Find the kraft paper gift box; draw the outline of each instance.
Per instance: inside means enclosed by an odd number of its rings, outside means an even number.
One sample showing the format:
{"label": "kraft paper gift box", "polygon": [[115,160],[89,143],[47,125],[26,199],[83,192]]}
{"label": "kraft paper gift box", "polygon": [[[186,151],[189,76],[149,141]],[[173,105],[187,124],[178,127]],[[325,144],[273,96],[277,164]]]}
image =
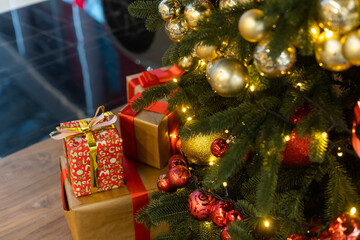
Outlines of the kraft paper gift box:
{"label": "kraft paper gift box", "polygon": [[147,204],[151,193],[158,190],[156,184],[158,176],[167,171],[167,168],[160,170],[141,164],[140,163],[135,168],[131,161],[124,158],[125,184],[120,188],[84,196],[77,198],[74,194],[69,179],[66,175],[67,170],[65,157],[61,157],[60,162],[61,168],[64,211],[65,216],[73,236],[74,240],[88,240],[92,239],[101,240],[110,240],[114,239],[129,240],[143,240],[154,239],[157,233],[167,230],[166,225],[162,225],[150,231],[146,229],[143,225],[135,222],[135,216],[138,210]]}

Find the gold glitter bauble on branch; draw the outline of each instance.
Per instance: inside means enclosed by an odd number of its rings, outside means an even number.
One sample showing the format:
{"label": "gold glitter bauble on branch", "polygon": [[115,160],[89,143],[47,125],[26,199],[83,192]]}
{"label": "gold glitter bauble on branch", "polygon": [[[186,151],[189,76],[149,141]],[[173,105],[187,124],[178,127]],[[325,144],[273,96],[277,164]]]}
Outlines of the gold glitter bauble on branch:
{"label": "gold glitter bauble on branch", "polygon": [[343,46],[342,47],[342,52],[345,58],[352,64],[358,66],[360,66],[360,29],[359,29],[345,35],[341,40]]}
{"label": "gold glitter bauble on branch", "polygon": [[317,23],[313,22],[310,24],[308,29],[306,29],[302,27],[299,30],[296,36],[292,38],[292,42],[296,47],[300,48],[307,44],[307,41],[310,41],[311,43],[315,43],[320,34],[320,29]]}
{"label": "gold glitter bauble on branch", "polygon": [[318,4],[318,11],[317,16],[320,27],[324,28],[341,33],[344,33],[352,30],[359,25],[360,16],[359,7],[359,0],[320,0]]}
{"label": "gold glitter bauble on branch", "polygon": [[340,40],[340,35],[330,31],[326,31],[321,34],[316,42],[315,47],[315,56],[320,66],[328,70],[335,71],[342,71],[347,69],[351,67],[350,62],[346,60],[342,53],[342,46]]}
{"label": "gold glitter bauble on branch", "polygon": [[205,19],[206,18],[210,17],[214,8],[212,4],[209,1],[205,0],[197,0],[192,3],[187,5],[185,8],[184,13],[184,17],[186,20],[190,28],[196,30],[198,22]]}
{"label": "gold glitter bauble on branch", "polygon": [[198,61],[198,59],[194,58],[194,57],[190,55],[188,56],[187,56],[180,58],[178,62],[177,61],[177,66],[183,71],[189,71],[196,67],[197,65],[194,63]]}
{"label": "gold glitter bauble on branch", "polygon": [[223,133],[215,133],[208,135],[202,135],[200,134],[187,140],[185,140],[181,139],[181,144],[182,150],[185,155],[186,156],[189,163],[194,163],[200,165],[209,165],[210,162],[215,162],[218,158],[213,155],[211,151],[211,146],[213,142],[217,139],[226,139],[229,137],[226,133],[222,132]]}
{"label": "gold glitter bauble on branch", "polygon": [[182,8],[181,4],[176,0],[165,0],[161,1],[158,7],[159,12],[164,21],[169,21],[176,18],[181,14]]}
{"label": "gold glitter bauble on branch", "polygon": [[219,3],[219,9],[222,10],[227,10],[234,9],[235,7],[240,5],[241,4],[247,4],[251,2],[251,0],[220,0]]}
{"label": "gold glitter bauble on branch", "polygon": [[206,70],[205,74],[208,80],[210,77],[210,73],[213,66],[219,59],[220,61],[220,58],[217,58],[213,60],[208,62],[206,69]]}
{"label": "gold glitter bauble on branch", "polygon": [[200,58],[205,60],[210,61],[218,57],[218,55],[216,51],[217,49],[217,47],[212,45],[204,45],[200,43],[197,43],[195,46],[195,48],[196,56]]}
{"label": "gold glitter bauble on branch", "polygon": [[239,94],[245,87],[248,82],[248,72],[241,62],[233,58],[231,59],[223,58],[216,62],[213,66],[210,73],[209,83],[213,89],[215,89],[217,94],[224,97],[233,97]]}
{"label": "gold glitter bauble on branch", "polygon": [[184,19],[180,18],[179,19],[175,19],[166,23],[165,26],[165,31],[166,33],[172,41],[179,42],[183,37],[186,33],[188,29],[188,27],[187,23]]}
{"label": "gold glitter bauble on branch", "polygon": [[250,9],[243,13],[239,20],[238,27],[240,33],[242,37],[248,41],[253,42],[257,42],[261,40],[265,35],[266,31],[266,23],[264,19],[264,14],[261,10],[257,9]]}
{"label": "gold glitter bauble on branch", "polygon": [[296,51],[295,47],[291,45],[287,48],[281,52],[281,53],[277,58],[273,60],[270,56],[271,50],[268,45],[270,41],[266,40],[263,40],[256,46],[254,54],[254,62],[256,67],[261,75],[271,78],[276,77],[280,77],[286,74],[292,67],[296,60]]}

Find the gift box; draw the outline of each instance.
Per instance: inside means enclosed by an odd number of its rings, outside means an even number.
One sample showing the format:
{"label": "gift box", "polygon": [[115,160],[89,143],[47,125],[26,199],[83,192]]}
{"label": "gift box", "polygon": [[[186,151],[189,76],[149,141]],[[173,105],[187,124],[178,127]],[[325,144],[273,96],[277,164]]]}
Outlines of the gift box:
{"label": "gift box", "polygon": [[158,84],[162,84],[171,81],[175,78],[181,76],[184,72],[175,65],[171,67],[166,67],[160,68],[150,71],[145,71],[141,73],[130,75],[126,77],[127,95],[127,99],[129,100],[137,94],[143,92],[145,88],[147,88]]}
{"label": "gift box", "polygon": [[64,157],[60,157],[62,173],[62,187],[63,193],[64,213],[74,239],[79,240],[97,239],[100,240],[122,239],[131,240],[131,239],[142,240],[155,239],[156,234],[160,231],[167,231],[166,225],[163,225],[150,231],[146,229],[143,225],[136,222],[135,217],[138,210],[148,203],[149,195],[153,192],[157,190],[156,182],[159,175],[166,172],[167,168],[160,170],[156,169],[140,164],[135,167],[130,161],[124,158],[124,167],[126,184],[120,188],[109,191],[102,192],[77,198],[72,191],[70,182],[66,175],[66,161]]}
{"label": "gift box", "polygon": [[160,101],[155,103],[149,107],[139,111],[133,111],[131,108],[131,102],[142,94],[139,93],[131,99],[126,107],[119,113],[121,134],[124,141],[124,156],[128,158],[136,160],[156,168],[160,169],[165,166],[172,155],[176,153],[176,144],[178,133],[178,120],[176,112],[169,113],[167,110],[169,104],[165,101]]}
{"label": "gift box", "polygon": [[[77,197],[93,193],[117,188],[123,185],[124,181],[123,165],[122,160],[123,156],[122,141],[114,125],[117,118],[113,113],[104,111],[103,105],[98,110],[93,118],[61,123],[55,132],[51,133],[52,138],[58,140],[63,139],[64,151],[64,155],[69,161],[69,174],[74,194]],[[102,114],[97,117],[98,113],[101,108]]]}

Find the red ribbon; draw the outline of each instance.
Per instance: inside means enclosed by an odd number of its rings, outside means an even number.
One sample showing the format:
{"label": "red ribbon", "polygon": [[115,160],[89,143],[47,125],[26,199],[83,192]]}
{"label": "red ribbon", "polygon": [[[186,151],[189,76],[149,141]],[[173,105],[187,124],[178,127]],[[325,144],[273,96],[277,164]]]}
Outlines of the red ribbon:
{"label": "red ribbon", "polygon": [[131,80],[129,83],[128,87],[129,93],[129,99],[130,99],[135,96],[134,95],[135,87],[140,84],[143,88],[147,88],[155,85],[165,83],[171,81],[175,78],[179,77],[180,76],[184,73],[181,69],[179,69],[177,65],[173,65],[170,69],[166,70],[157,69],[150,71],[146,71],[142,72],[140,76]]}
{"label": "red ribbon", "polygon": [[[130,99],[128,104],[120,113],[120,126],[122,138],[124,139],[123,144],[124,156],[133,159],[137,159],[134,126],[134,119],[138,112],[131,110],[131,103],[137,98],[141,96],[141,93],[137,93],[134,97]],[[170,135],[171,150],[174,155],[176,152],[176,144],[178,133],[178,125],[177,116],[176,112],[169,113],[167,110],[169,104],[165,102],[157,102],[144,109],[145,110],[158,113],[163,114],[168,116],[168,127]]]}
{"label": "red ribbon", "polygon": [[354,109],[353,127],[352,128],[352,143],[353,147],[359,158],[360,158],[360,139],[357,137],[356,132],[356,128],[357,126],[360,122],[360,100],[358,100],[356,105]]}
{"label": "red ribbon", "polygon": [[66,168],[65,168],[61,170],[60,178],[61,184],[62,200],[63,204],[63,208],[64,210],[68,210],[67,199],[66,201],[65,194],[64,183],[67,178],[67,173]]}
{"label": "red ribbon", "polygon": [[124,178],[132,199],[133,207],[133,216],[135,235],[135,240],[150,240],[150,230],[146,229],[144,225],[136,222],[136,215],[140,209],[148,204],[149,200],[147,191],[144,185],[133,164],[131,161],[124,157],[123,160],[124,174]]}

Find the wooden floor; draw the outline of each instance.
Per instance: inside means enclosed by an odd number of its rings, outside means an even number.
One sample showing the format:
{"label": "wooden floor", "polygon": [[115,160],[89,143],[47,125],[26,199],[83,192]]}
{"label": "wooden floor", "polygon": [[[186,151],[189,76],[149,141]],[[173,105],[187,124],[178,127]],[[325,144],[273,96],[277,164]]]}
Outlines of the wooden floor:
{"label": "wooden floor", "polygon": [[61,142],[48,139],[20,151],[4,158],[0,159],[0,239],[8,240],[17,239],[47,239],[51,240],[62,239],[72,239],[71,234],[64,216],[62,208],[60,181],[59,157],[62,153],[62,149]]}

